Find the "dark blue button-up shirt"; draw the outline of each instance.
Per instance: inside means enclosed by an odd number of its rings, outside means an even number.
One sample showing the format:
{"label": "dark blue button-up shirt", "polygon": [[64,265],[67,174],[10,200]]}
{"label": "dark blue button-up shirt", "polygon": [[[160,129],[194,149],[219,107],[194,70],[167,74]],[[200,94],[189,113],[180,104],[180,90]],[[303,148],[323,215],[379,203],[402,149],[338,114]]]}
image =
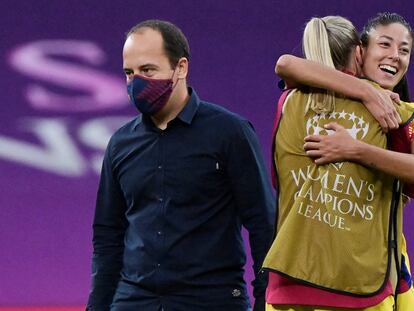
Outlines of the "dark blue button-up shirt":
{"label": "dark blue button-up shirt", "polygon": [[[256,135],[250,123],[241,117],[213,104],[201,101],[193,90],[189,89],[190,99],[175,119],[169,122],[165,130],[158,129],[148,116],[139,116],[116,132],[110,140],[105,156],[98,193],[94,223],[92,288],[88,305],[90,310],[107,311],[114,296],[125,294],[124,300],[133,299],[142,301],[142,310],[157,310],[161,305],[166,310],[203,310],[201,300],[206,299],[205,310],[240,310],[233,306],[246,304],[247,298],[243,278],[245,255],[241,232],[241,225],[248,229],[256,279],[253,283],[256,299],[263,299],[265,283],[260,277],[259,269],[273,237],[274,211],[274,199]],[[219,309],[218,304],[227,300],[228,304]]]}

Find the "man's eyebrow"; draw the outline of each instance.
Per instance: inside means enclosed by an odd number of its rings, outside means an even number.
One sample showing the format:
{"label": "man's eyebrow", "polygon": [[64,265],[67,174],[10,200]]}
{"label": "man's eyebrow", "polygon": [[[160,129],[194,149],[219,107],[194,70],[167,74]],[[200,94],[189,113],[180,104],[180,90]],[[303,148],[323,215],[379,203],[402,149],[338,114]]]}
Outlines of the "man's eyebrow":
{"label": "man's eyebrow", "polygon": [[146,63],[138,67],[141,69],[143,68],[152,67],[158,68],[160,67],[153,63]]}

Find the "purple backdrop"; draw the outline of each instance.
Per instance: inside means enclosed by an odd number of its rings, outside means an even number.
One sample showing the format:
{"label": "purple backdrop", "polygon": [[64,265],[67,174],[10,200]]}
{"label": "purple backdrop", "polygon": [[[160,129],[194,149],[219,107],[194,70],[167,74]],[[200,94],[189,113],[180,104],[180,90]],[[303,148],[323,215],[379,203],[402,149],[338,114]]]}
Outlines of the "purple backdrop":
{"label": "purple backdrop", "polygon": [[[117,127],[135,114],[126,98],[121,55],[125,32],[137,22],[151,18],[165,19],[177,24],[188,37],[192,51],[189,82],[202,98],[222,105],[249,118],[255,126],[263,146],[264,154],[269,158],[270,140],[275,102],[279,94],[273,70],[276,58],[285,52],[300,55],[300,41],[304,23],[312,16],[341,15],[349,17],[359,29],[368,18],[380,11],[394,11],[404,15],[414,26],[414,19],[411,14],[414,4],[407,1],[331,1],[243,1],[237,0],[215,1],[204,0],[172,1],[102,1],[94,0],[54,1],[39,0],[35,1],[0,1],[0,8],[0,80],[1,84],[0,165],[0,241],[2,248],[0,259],[0,306],[13,305],[81,305],[86,302],[90,281],[91,225],[100,164],[108,137]],[[410,251],[414,256],[414,231],[411,227],[413,212],[407,209],[405,230]],[[246,279],[251,279],[251,270],[247,269]],[[414,82],[412,70],[408,78]]]}

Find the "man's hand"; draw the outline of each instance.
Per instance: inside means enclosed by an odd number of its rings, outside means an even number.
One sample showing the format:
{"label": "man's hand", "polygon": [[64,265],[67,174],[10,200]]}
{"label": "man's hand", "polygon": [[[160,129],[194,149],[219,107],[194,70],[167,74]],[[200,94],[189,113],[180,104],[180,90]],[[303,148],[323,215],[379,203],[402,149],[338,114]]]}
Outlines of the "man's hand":
{"label": "man's hand", "polygon": [[305,141],[304,148],[307,155],[313,158],[315,163],[319,165],[330,163],[341,162],[350,160],[354,160],[357,153],[357,148],[360,142],[351,136],[344,127],[334,122],[325,125],[325,129],[335,131],[328,135],[309,135],[305,137]]}

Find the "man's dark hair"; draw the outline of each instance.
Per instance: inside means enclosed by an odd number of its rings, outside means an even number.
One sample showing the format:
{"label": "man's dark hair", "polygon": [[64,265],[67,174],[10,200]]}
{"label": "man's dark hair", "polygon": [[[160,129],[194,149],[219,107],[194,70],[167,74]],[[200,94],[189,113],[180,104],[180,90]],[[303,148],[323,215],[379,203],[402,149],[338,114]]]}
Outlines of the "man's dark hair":
{"label": "man's dark hair", "polygon": [[150,28],[159,32],[163,39],[163,43],[165,52],[169,60],[170,64],[173,69],[175,68],[180,58],[184,57],[189,60],[190,56],[189,44],[187,39],[183,33],[178,27],[171,23],[166,21],[158,20],[146,20],[134,26],[127,32],[126,37],[128,38],[130,35],[139,31],[143,28]]}
{"label": "man's dark hair", "polygon": [[379,25],[384,26],[389,25],[394,23],[398,23],[404,26],[409,32],[412,39],[414,39],[413,31],[410,25],[403,17],[396,13],[385,12],[383,13],[379,13],[374,17],[368,20],[364,27],[360,36],[361,40],[363,46],[368,46],[369,40],[369,33],[372,29],[376,29]]}

